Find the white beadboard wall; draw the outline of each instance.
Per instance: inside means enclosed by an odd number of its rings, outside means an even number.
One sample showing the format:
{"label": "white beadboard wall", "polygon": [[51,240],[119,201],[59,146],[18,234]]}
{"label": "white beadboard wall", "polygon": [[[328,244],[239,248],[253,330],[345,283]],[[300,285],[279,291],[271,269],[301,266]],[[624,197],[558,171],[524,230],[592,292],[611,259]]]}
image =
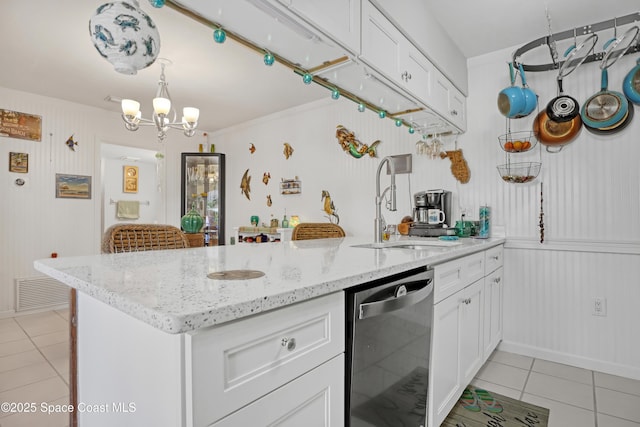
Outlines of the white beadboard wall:
{"label": "white beadboard wall", "polygon": [[[635,320],[634,306],[638,301],[638,269],[640,258],[640,173],[637,166],[640,154],[637,138],[640,122],[637,117],[626,130],[615,135],[595,136],[583,130],[579,138],[557,155],[538,150],[511,158],[515,161],[542,160],[543,166],[539,179],[530,184],[518,185],[503,183],[494,167],[506,161],[496,137],[505,131],[506,121],[496,110],[496,93],[508,84],[506,63],[513,48],[469,60],[468,132],[457,139],[471,169],[471,182],[462,186],[451,176],[449,160],[432,160],[414,155],[412,175],[398,177],[399,204],[397,213],[383,212],[391,223],[411,212],[411,195],[420,190],[443,188],[454,191],[454,216],[464,207],[474,219],[481,204],[492,206],[493,224],[504,226],[507,235],[504,348],[640,379],[640,327]],[[353,102],[326,99],[212,134],[209,141],[227,155],[227,236],[232,236],[232,226],[248,224],[250,215],[259,215],[262,221],[297,214],[305,221],[326,221],[322,211],[321,190],[329,190],[347,234],[372,236],[374,211],[375,171],[382,156],[412,152],[419,137],[396,127],[390,119],[381,120],[372,112],[358,113]],[[118,114],[44,97],[0,88],[1,107],[43,116],[43,142],[33,142],[1,137],[1,155],[7,158],[10,151],[29,152],[29,174],[22,176],[3,170],[2,194],[8,197],[2,205],[2,268],[0,272],[0,313],[13,310],[13,278],[32,276],[32,260],[49,256],[54,251],[64,256],[98,252],[100,232],[100,172],[99,145],[105,143],[154,149],[158,147],[152,132],[132,134],[123,129]],[[164,147],[166,159],[165,220],[171,224],[179,224],[179,152],[196,151],[203,138],[188,140],[176,132]],[[54,199],[55,172],[94,176],[92,201]],[[380,138],[379,159],[354,159],[340,149],[334,133],[338,123],[348,127],[365,144]],[[564,90],[582,102],[599,89],[600,76],[597,64],[587,64],[567,78]],[[539,94],[542,107],[556,94],[554,73],[529,73],[529,85]],[[617,88],[636,58],[627,55],[610,70],[610,88]],[[296,176],[302,180],[302,195],[280,196],[278,181]],[[539,244],[540,182],[544,182],[545,244]],[[251,202],[240,193],[240,178],[248,167],[252,176]],[[607,298],[607,317],[591,316],[593,297]],[[533,116],[512,121],[512,130],[530,129]],[[63,143],[73,132],[80,145],[74,154]],[[296,150],[288,161],[282,154],[284,141]],[[271,182],[266,187],[262,182],[262,173],[271,172]],[[19,189],[12,182],[20,176],[28,183]],[[266,207],[266,194],[272,194],[273,206]],[[257,149],[252,156],[248,144],[254,143]],[[382,176],[382,187],[388,185],[388,177]],[[445,149],[455,148],[452,141]]]}
{"label": "white beadboard wall", "polygon": [[[101,234],[101,212],[103,201],[100,147],[102,143],[164,151],[166,158],[164,172],[170,177],[163,188],[165,195],[150,194],[148,198],[141,192],[137,197],[145,199],[161,197],[173,201],[175,208],[155,214],[154,220],[179,225],[180,151],[197,151],[198,143],[204,142],[200,136],[189,139],[177,132],[171,135],[166,146],[158,146],[153,129],[142,129],[134,134],[126,130],[118,113],[0,87],[0,108],[42,116],[42,140],[38,142],[5,137],[0,137],[0,157],[5,165],[0,169],[2,202],[0,206],[0,317],[14,313],[15,295],[15,279],[42,276],[33,267],[33,260],[49,257],[54,251],[61,257],[99,253]],[[55,199],[55,173],[92,176],[92,196],[91,200]],[[9,152],[20,152],[29,154],[28,174],[8,172]],[[105,175],[111,174],[120,182],[122,175],[121,166],[105,168]],[[64,143],[72,133],[78,144],[72,152]],[[27,182],[21,188],[14,183],[18,177]],[[107,197],[114,197],[118,195],[111,192]]]}
{"label": "white beadboard wall", "polygon": [[[505,132],[507,124],[496,108],[497,93],[509,84],[507,63],[514,48],[469,59],[468,132],[460,138],[468,158],[481,160],[482,167],[475,168],[472,181],[459,196],[471,204],[485,201],[493,207],[494,219],[505,226],[508,241],[505,257],[505,328],[502,349],[640,379],[640,324],[635,320],[640,296],[640,174],[638,166],[640,151],[638,140],[640,121],[636,117],[624,131],[606,136],[596,136],[583,129],[579,137],[557,154],[536,150],[527,154],[511,156],[511,161],[542,161],[542,172],[534,183],[521,185],[502,183],[494,167],[505,162],[505,155],[497,143],[497,136]],[[597,63],[585,64],[565,79],[564,90],[582,104],[600,88],[600,70]],[[556,72],[527,73],[529,86],[538,94],[541,109],[557,94]],[[635,64],[636,55],[627,55],[609,69],[609,89],[620,91],[622,79]],[[540,182],[544,186],[545,243],[539,244]],[[606,298],[607,317],[592,316],[594,297]],[[512,131],[531,129],[535,113],[529,117],[510,121]],[[535,63],[546,63],[548,58],[523,58]]]}
{"label": "white beadboard wall", "polygon": [[[638,132],[640,120],[636,119],[621,133],[598,137],[585,130],[558,154],[547,153],[542,146],[529,153],[511,156],[511,161],[541,161],[543,165],[538,181],[520,185],[503,183],[495,167],[507,161],[496,137],[506,131],[508,124],[495,105],[498,92],[508,84],[507,62],[513,49],[508,49],[469,60],[468,132],[457,139],[471,170],[471,182],[462,186],[451,176],[448,160],[433,160],[413,155],[413,175],[398,177],[398,213],[383,212],[386,219],[395,222],[411,211],[411,194],[421,190],[443,188],[454,191],[454,214],[457,219],[463,207],[475,219],[480,205],[491,205],[494,226],[503,226],[509,241],[506,251],[505,335],[503,349],[640,379],[640,330],[635,318],[634,304],[640,302],[637,277],[640,263],[640,185]],[[327,100],[279,113],[211,135],[218,149],[228,155],[227,194],[228,236],[232,236],[232,226],[248,225],[250,215],[259,215],[262,221],[297,214],[304,221],[325,221],[320,195],[322,190],[330,191],[341,221],[348,235],[372,236],[376,166],[384,155],[414,152],[418,137],[395,127],[391,120],[380,120],[372,112],[358,113],[353,102]],[[345,125],[365,144],[380,138],[379,159],[355,159],[340,150],[334,133],[337,124]],[[586,64],[568,77],[564,89],[582,103],[599,88],[600,78],[598,64]],[[539,95],[541,109],[556,93],[555,73],[528,73],[529,86]],[[635,58],[627,56],[610,69],[610,88],[618,90],[625,73],[635,65]],[[302,180],[302,195],[284,196],[278,195],[278,180],[296,176]],[[539,244],[540,183],[544,182],[545,243]],[[591,316],[593,297],[607,298],[607,317]],[[240,193],[240,179],[247,167],[252,177],[250,202]],[[510,122],[511,130],[530,130],[535,115]],[[288,141],[295,151],[288,161],[282,155],[283,143]],[[264,172],[271,172],[271,182],[266,187],[261,180]],[[272,208],[266,206],[266,194],[272,194]],[[249,152],[250,142],[257,146],[254,155]],[[383,189],[389,179],[383,175]],[[453,141],[444,148],[454,149]]]}
{"label": "white beadboard wall", "polygon": [[[383,156],[415,152],[415,143],[421,139],[419,135],[410,135],[405,127],[397,128],[391,119],[380,119],[374,112],[359,113],[354,102],[341,99],[335,101],[327,99],[265,117],[240,126],[213,133],[211,137],[218,150],[227,154],[227,244],[233,233],[233,227],[250,225],[250,216],[258,215],[261,222],[268,223],[272,217],[281,220],[286,212],[287,216],[298,215],[303,222],[324,222],[329,221],[323,211],[322,191],[327,190],[330,194],[340,218],[340,224],[348,235],[368,236],[372,238],[375,213],[375,174]],[[416,191],[438,188],[448,189],[456,193],[456,182],[450,172],[450,160],[430,160],[423,156],[413,155],[413,174],[398,175],[396,179],[398,200],[396,212],[390,212],[383,208],[383,215],[389,223],[398,223],[403,216],[412,214],[412,196]],[[335,136],[336,126],[340,124],[351,130],[360,142],[370,145],[376,140],[382,141],[377,148],[378,157],[372,158],[368,155],[358,159],[343,151]],[[279,182],[296,176],[302,181],[302,195],[280,195]],[[247,168],[251,177],[251,199],[247,200],[240,190],[240,180]],[[290,159],[285,159],[283,151],[285,141],[295,149]],[[390,185],[385,166],[381,175],[381,190]],[[267,186],[261,181],[265,172],[270,173],[271,179]],[[248,149],[251,143],[257,148],[252,155]],[[271,195],[272,207],[267,206],[267,195]],[[454,148],[452,141],[447,148]]]}

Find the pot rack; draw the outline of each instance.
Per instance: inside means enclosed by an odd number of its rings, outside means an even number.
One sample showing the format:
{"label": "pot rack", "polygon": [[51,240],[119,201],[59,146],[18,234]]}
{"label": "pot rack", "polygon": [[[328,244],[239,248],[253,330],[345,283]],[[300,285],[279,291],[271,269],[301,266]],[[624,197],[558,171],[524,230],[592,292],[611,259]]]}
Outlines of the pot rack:
{"label": "pot rack", "polygon": [[[540,72],[554,70],[560,68],[564,62],[556,60],[559,56],[556,47],[555,42],[574,38],[578,36],[587,35],[612,28],[629,24],[640,21],[640,12],[636,12],[631,14],[572,29],[556,33],[541,37],[526,44],[515,51],[512,58],[514,64],[522,64],[525,71]],[[521,58],[524,54],[533,49],[547,45],[551,55],[552,62],[547,64],[529,65],[522,63]],[[584,63],[598,61],[603,60],[604,52],[596,52],[586,57]],[[640,39],[638,42],[629,48],[625,55],[631,53],[640,52]]]}

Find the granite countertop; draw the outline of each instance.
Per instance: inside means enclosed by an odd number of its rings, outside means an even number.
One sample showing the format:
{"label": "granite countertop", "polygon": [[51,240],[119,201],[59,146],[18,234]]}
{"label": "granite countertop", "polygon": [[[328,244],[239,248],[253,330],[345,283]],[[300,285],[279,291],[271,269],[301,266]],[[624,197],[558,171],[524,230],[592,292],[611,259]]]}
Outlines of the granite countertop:
{"label": "granite countertop", "polygon": [[[84,256],[38,260],[33,263],[37,270],[162,331],[175,334],[215,325],[333,292],[421,266],[432,265],[489,248],[505,242],[503,238],[479,239],[459,239],[460,244],[449,246],[428,246],[421,250],[391,248],[385,249],[356,248],[352,245],[368,243],[367,239],[348,237],[339,239],[327,239],[270,243],[247,243],[235,245],[184,249]],[[262,277],[245,280],[216,280],[206,277],[211,273],[229,270],[256,270],[266,273]],[[425,239],[411,237],[412,241]]]}

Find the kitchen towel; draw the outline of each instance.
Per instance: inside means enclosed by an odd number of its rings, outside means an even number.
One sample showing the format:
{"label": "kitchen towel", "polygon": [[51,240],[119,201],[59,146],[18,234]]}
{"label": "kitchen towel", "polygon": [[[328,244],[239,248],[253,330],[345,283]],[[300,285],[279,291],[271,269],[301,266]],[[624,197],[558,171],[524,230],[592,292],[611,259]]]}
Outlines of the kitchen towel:
{"label": "kitchen towel", "polygon": [[139,211],[140,201],[118,201],[116,209],[116,217],[119,219],[139,219]]}

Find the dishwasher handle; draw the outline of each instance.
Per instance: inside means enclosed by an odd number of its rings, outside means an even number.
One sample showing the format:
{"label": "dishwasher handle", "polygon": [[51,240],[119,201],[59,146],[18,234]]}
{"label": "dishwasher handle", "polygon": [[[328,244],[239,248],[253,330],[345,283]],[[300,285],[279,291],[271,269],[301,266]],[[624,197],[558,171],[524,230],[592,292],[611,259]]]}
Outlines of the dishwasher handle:
{"label": "dishwasher handle", "polygon": [[433,291],[433,279],[429,277],[423,287],[407,293],[397,292],[395,297],[385,299],[376,301],[359,304],[358,311],[358,318],[361,320],[377,316],[386,313],[414,305],[420,302],[429,296]]}

